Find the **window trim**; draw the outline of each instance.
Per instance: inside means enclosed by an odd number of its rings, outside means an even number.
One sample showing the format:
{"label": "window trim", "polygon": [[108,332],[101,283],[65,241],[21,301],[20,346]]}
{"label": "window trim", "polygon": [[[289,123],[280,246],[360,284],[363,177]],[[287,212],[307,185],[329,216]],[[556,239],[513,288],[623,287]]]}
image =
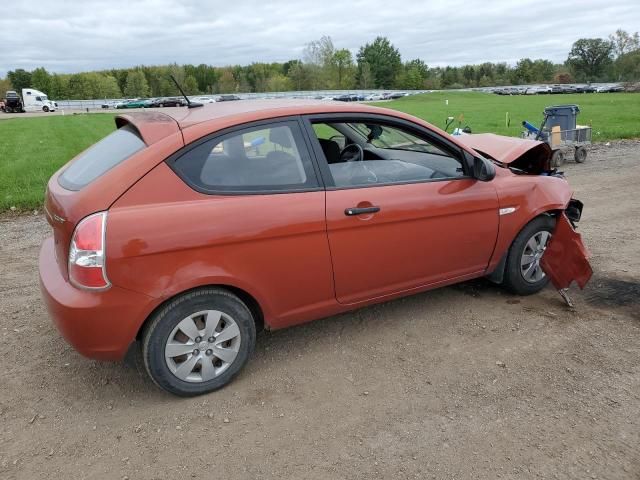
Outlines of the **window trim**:
{"label": "window trim", "polygon": [[[237,124],[208,134],[182,147],[164,160],[171,170],[190,188],[200,193],[207,195],[232,196],[245,195],[269,195],[321,191],[325,189],[320,172],[308,139],[305,127],[299,115],[275,117]],[[183,155],[205,143],[234,133],[241,134],[246,130],[252,130],[269,125],[281,124],[294,123],[298,126],[302,142],[297,147],[304,163],[305,154],[311,167],[311,171],[305,171],[310,181],[315,180],[316,186],[304,186],[299,188],[265,189],[259,187],[244,189],[231,189],[205,188],[195,183],[181,172],[176,163]]]}
{"label": "window trim", "polygon": [[[463,151],[459,146],[425,127],[410,121],[400,118],[387,115],[368,113],[330,113],[302,115],[305,131],[313,148],[313,153],[327,191],[343,190],[350,189],[383,187],[409,184],[464,180],[473,179],[468,162]],[[338,123],[361,123],[367,120],[397,128],[404,129],[420,137],[424,137],[440,148],[449,153],[461,163],[463,170],[463,175],[459,177],[425,179],[358,185],[336,186],[327,161],[313,128],[313,122]]]}

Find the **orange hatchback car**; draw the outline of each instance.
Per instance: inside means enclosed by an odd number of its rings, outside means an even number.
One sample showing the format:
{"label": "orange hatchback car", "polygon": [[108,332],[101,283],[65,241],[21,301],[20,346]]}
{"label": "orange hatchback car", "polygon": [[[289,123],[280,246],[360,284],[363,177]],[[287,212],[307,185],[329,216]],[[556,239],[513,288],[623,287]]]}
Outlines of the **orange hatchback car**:
{"label": "orange hatchback car", "polygon": [[[555,236],[557,226],[578,221],[582,208],[564,178],[549,167],[550,149],[544,143],[485,134],[453,137],[417,118],[387,109],[337,102],[266,100],[217,103],[198,108],[124,114],[116,117],[116,130],[59,170],[49,181],[44,208],[54,233],[42,246],[39,262],[42,292],[52,318],[65,339],[87,358],[121,360],[132,346],[141,345],[146,370],[158,386],[178,395],[197,395],[225,386],[249,360],[259,328],[276,329],[351,310],[361,306],[486,275],[517,294],[532,294],[543,288],[551,277],[557,288],[588,281],[586,257],[571,225]],[[554,258],[542,254],[556,241]]]}

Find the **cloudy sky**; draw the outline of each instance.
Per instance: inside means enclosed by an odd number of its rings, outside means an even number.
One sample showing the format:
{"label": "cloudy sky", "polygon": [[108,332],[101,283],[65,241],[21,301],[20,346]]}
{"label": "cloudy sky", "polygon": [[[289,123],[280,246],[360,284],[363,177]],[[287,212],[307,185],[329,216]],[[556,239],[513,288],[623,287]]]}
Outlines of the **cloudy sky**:
{"label": "cloudy sky", "polygon": [[573,42],[580,37],[605,37],[619,28],[632,32],[640,29],[640,0],[500,0],[424,1],[272,0],[207,1],[203,0],[82,0],[72,1],[50,0],[17,0],[0,18],[0,76],[16,68],[32,69],[41,65],[54,72],[70,72],[145,64],[188,63],[205,63],[214,65],[245,64],[255,61],[284,61],[301,56],[305,44],[324,35],[331,36],[336,47],[350,49],[354,54],[360,46],[380,35],[387,36],[400,51],[403,59],[420,58],[432,66],[501,61],[513,63],[522,57],[545,58],[560,62],[564,60]]}

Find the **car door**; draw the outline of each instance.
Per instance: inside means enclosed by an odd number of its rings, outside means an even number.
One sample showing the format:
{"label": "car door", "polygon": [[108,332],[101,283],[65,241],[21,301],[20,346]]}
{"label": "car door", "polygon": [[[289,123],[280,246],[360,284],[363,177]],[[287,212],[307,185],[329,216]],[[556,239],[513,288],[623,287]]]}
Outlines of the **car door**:
{"label": "car door", "polygon": [[[307,118],[307,130],[313,144],[327,190],[326,199],[327,231],[333,265],[336,298],[340,303],[351,304],[431,285],[479,276],[485,271],[495,245],[498,229],[498,199],[493,183],[478,181],[470,176],[460,150],[451,142],[418,126],[379,116],[362,118],[351,116],[347,118]],[[327,127],[345,132],[347,144],[359,142],[364,148],[366,160],[350,162],[336,161],[335,146],[326,138],[317,139],[325,132],[327,137],[334,134]],[[385,133],[377,137],[366,129],[370,127],[377,131],[379,126]]]}

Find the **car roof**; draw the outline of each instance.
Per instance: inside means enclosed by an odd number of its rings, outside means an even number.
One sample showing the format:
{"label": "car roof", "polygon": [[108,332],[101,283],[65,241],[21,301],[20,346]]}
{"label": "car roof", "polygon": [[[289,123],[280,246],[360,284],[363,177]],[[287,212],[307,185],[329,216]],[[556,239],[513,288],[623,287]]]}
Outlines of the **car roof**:
{"label": "car roof", "polygon": [[183,108],[161,112],[172,117],[179,125],[183,129],[203,122],[235,116],[249,116],[253,114],[258,119],[310,113],[357,112],[383,113],[388,111],[375,107],[358,104],[348,104],[331,101],[298,99],[259,99],[255,100],[244,100],[232,102],[223,102],[208,104],[195,108],[187,109]]}
{"label": "car roof", "polygon": [[412,118],[400,112],[361,104],[321,100],[291,99],[261,99],[226,102],[207,103],[200,107],[190,109],[182,107],[166,108],[162,111],[142,112],[129,112],[117,115],[115,120],[118,128],[130,124],[137,129],[146,144],[150,145],[173,133],[182,130],[185,141],[223,128],[248,122],[295,115],[330,113],[374,113],[392,115],[403,118]]}

